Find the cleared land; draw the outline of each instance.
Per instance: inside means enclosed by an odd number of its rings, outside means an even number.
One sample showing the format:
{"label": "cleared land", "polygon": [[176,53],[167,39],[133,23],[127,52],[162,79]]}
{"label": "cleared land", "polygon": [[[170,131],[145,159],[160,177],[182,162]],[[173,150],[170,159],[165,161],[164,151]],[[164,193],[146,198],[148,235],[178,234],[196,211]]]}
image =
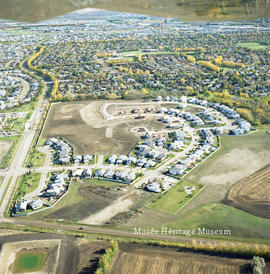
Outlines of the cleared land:
{"label": "cleared land", "polygon": [[134,127],[146,127],[155,130],[159,129],[164,126],[154,118],[150,118],[142,120],[135,120],[133,116],[129,119],[124,119],[106,120],[101,113],[102,104],[110,102],[108,101],[85,101],[81,102],[54,104],[51,109],[42,134],[42,137],[46,138],[59,136],[64,138],[73,146],[75,153],[82,154],[90,153],[91,154],[128,154],[140,138],[129,131]]}
{"label": "cleared land", "polygon": [[216,274],[231,273],[241,273],[242,268],[246,268],[250,261],[246,259],[231,258],[215,256],[205,255],[198,253],[184,252],[177,249],[169,248],[164,248],[145,246],[130,244],[126,244],[120,243],[118,254],[110,269],[110,274],[127,273],[137,274],[142,273],[153,274],[158,273],[162,274],[175,273],[212,273]]}
{"label": "cleared land", "polygon": [[194,182],[203,184],[206,186],[195,199],[194,199],[179,212],[184,212],[201,204],[212,202],[220,202],[226,197],[227,193],[232,186],[240,180],[250,175],[265,166],[265,164],[270,163],[270,135],[265,132],[269,130],[269,126],[263,127],[256,132],[248,135],[234,137],[232,136],[224,136],[220,138],[221,144],[221,148],[216,152],[212,156],[197,167],[188,175],[184,178]]}
{"label": "cleared land", "polygon": [[109,242],[107,241],[93,241],[89,242],[89,241],[84,239],[80,239],[78,244],[79,254],[79,262],[77,268],[77,272],[75,273],[82,274],[91,273],[95,273],[95,272],[97,268],[99,258],[105,253],[105,249],[109,246]]}
{"label": "cleared land", "polygon": [[269,164],[257,172],[247,177],[238,183],[233,186],[228,193],[226,198],[225,203],[253,214],[262,217],[266,218],[270,218],[270,164]]}
{"label": "cleared land", "polygon": [[99,224],[108,223],[112,217],[113,219],[113,223],[122,223],[132,216],[137,208],[141,208],[150,194],[140,190],[135,192],[126,185],[108,181],[104,181],[95,179],[73,182],[72,181],[68,194],[63,197],[63,199],[52,208],[27,217],[27,218],[58,219],[63,219],[73,221],[78,221],[89,224]]}

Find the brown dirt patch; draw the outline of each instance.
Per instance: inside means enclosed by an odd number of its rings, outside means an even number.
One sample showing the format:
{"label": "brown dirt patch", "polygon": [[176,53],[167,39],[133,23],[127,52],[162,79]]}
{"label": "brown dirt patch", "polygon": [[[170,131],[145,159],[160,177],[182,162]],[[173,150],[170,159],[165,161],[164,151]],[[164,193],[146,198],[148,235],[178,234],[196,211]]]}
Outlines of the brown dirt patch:
{"label": "brown dirt patch", "polygon": [[129,153],[139,139],[139,137],[130,132],[130,129],[134,127],[146,127],[152,130],[157,130],[164,127],[161,123],[156,121],[156,118],[150,117],[144,120],[135,120],[134,118],[126,119],[106,120],[101,113],[102,104],[109,102],[107,101],[82,101],[84,102],[54,104],[51,109],[42,134],[43,138],[58,137],[62,137],[68,141],[73,146],[75,153],[82,154],[125,154]]}
{"label": "brown dirt patch", "polygon": [[77,274],[95,273],[97,266],[99,258],[105,253],[105,249],[110,245],[107,241],[100,241],[94,242],[84,241],[78,245],[79,253],[79,263],[77,269]]}
{"label": "brown dirt patch", "polygon": [[247,268],[247,266],[251,261],[244,259],[221,257],[217,256],[203,255],[199,253],[183,252],[173,248],[164,248],[145,246],[126,244],[121,243],[119,246],[119,252],[114,262],[111,267],[110,274],[129,273],[137,274],[142,273],[153,274],[157,273],[161,274],[178,273],[212,273],[216,274],[231,273],[241,273],[242,270]]}
{"label": "brown dirt patch", "polygon": [[229,191],[225,200],[225,203],[253,214],[262,217],[266,218],[270,218],[270,163],[263,168],[251,175],[242,180],[238,183],[233,186]]}
{"label": "brown dirt patch", "polygon": [[99,186],[90,183],[80,183],[78,191],[78,195],[82,198],[78,202],[72,205],[68,205],[61,208],[52,213],[48,214],[45,218],[54,219],[64,219],[68,220],[77,221],[83,219],[92,214],[94,214],[102,210],[107,207],[111,204],[118,198],[123,195],[123,192],[105,187],[101,185]]}

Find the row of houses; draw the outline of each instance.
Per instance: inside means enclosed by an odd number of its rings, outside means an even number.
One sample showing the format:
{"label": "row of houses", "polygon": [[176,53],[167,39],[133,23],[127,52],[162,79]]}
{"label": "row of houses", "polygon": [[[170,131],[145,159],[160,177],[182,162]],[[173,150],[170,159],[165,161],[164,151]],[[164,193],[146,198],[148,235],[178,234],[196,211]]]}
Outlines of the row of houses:
{"label": "row of houses", "polygon": [[112,169],[107,169],[109,170],[103,169],[99,169],[95,171],[94,176],[96,178],[103,179],[120,181],[126,183],[130,183],[136,179],[136,173],[133,171],[127,171],[129,170],[121,171],[116,171]]}
{"label": "row of houses", "polygon": [[23,199],[22,201],[16,204],[14,209],[13,212],[13,213],[18,214],[25,212],[28,209],[35,210],[40,209],[43,205],[43,203],[41,199],[39,198],[34,200],[28,201]]}
{"label": "row of houses", "polygon": [[214,146],[209,144],[204,144],[206,145],[200,145],[192,152],[188,154],[185,158],[185,159],[180,160],[177,164],[169,168],[167,172],[169,175],[176,176],[182,176],[186,173],[186,169],[189,168],[193,168],[196,164],[196,162],[201,160],[204,156],[204,155],[212,152],[216,150],[216,146],[215,148]]}
{"label": "row of houses", "polygon": [[63,140],[61,139],[53,138],[49,138],[45,143],[45,145],[47,145],[54,149],[55,151],[55,163],[58,164],[67,164],[71,162],[72,157],[72,146]]}
{"label": "row of houses", "polygon": [[76,155],[73,157],[73,161],[75,164],[79,164],[82,163],[86,165],[94,159],[94,156],[92,155],[86,154],[84,155]]}
{"label": "row of houses", "polygon": [[62,173],[58,174],[51,175],[50,182],[45,190],[42,195],[44,197],[60,196],[67,191],[68,186],[66,182],[67,178],[68,180],[68,175],[65,173]]}

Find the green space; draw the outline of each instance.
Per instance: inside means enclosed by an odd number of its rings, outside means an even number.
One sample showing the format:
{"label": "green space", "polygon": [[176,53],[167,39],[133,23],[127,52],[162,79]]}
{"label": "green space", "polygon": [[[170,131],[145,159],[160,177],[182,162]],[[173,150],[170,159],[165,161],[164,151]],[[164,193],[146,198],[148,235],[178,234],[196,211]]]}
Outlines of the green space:
{"label": "green space", "polygon": [[227,229],[231,230],[231,237],[245,237],[266,239],[270,239],[270,220],[259,217],[220,203],[209,203],[200,206],[185,213],[175,219],[170,223],[166,225],[169,227],[179,227],[182,229],[196,229],[200,228],[213,229]]}
{"label": "green space", "polygon": [[[156,210],[171,214],[174,214],[182,207],[199,192],[203,185],[199,185],[189,181],[184,180],[178,184],[172,187],[166,192],[163,194],[161,194],[150,203],[147,207]],[[190,187],[194,187],[196,188],[192,193],[192,194],[187,195],[187,194],[184,188],[186,186]]]}
{"label": "green space", "polygon": [[28,155],[26,163],[26,167],[35,168],[39,167],[43,167],[46,159],[46,154],[42,152],[38,151],[35,149],[32,149]]}
{"label": "green space", "polygon": [[244,43],[238,43],[237,46],[244,47],[249,49],[253,49],[257,50],[266,49],[270,48],[270,46],[268,45],[263,45],[259,43],[253,42],[248,42]]}
{"label": "green space", "polygon": [[32,101],[29,103],[23,104],[16,106],[12,108],[1,110],[0,111],[1,112],[9,113],[14,112],[32,112],[34,110],[36,103],[36,101]]}
{"label": "green space", "polygon": [[38,186],[40,181],[41,173],[26,173],[19,178],[16,194],[14,196],[14,200],[19,200],[25,195],[32,192],[37,189]]}
{"label": "green space", "polygon": [[5,156],[3,157],[1,162],[0,165],[0,169],[4,169],[8,167],[12,159],[14,153],[16,149],[20,139],[20,136],[12,136],[8,137],[0,137],[0,141],[11,141],[12,143],[12,144]]}
{"label": "green space", "polygon": [[232,71],[235,69],[223,66],[221,67],[222,69],[222,71],[226,73],[227,72]]}
{"label": "green space", "polygon": [[15,273],[33,272],[40,271],[43,267],[45,263],[47,258],[47,254],[45,251],[41,252],[36,251],[32,250],[34,251],[23,251],[22,254],[18,254],[16,259],[15,260],[14,265],[14,269]]}

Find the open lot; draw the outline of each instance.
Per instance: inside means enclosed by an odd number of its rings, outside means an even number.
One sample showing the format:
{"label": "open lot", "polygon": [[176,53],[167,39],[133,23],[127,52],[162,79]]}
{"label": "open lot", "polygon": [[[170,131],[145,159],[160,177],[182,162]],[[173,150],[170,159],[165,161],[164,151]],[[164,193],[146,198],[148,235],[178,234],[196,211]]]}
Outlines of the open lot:
{"label": "open lot", "polygon": [[77,272],[75,273],[82,274],[91,273],[95,273],[95,272],[97,268],[99,258],[105,253],[105,249],[109,247],[109,242],[107,241],[93,241],[89,242],[89,241],[84,239],[80,239],[77,245],[78,245],[79,255],[79,262],[77,268]]}
{"label": "open lot", "polygon": [[27,218],[58,219],[63,219],[73,221],[77,221],[88,224],[102,224],[107,223],[114,217],[114,223],[122,223],[127,221],[126,216],[130,217],[136,208],[143,206],[142,201],[149,197],[149,193],[139,190],[134,191],[129,187],[125,185],[112,182],[93,179],[81,181],[72,182],[68,194],[63,197],[63,199],[52,208],[27,217]]}
{"label": "open lot", "polygon": [[266,218],[270,218],[270,163],[260,170],[242,180],[231,188],[227,195],[225,202],[226,203],[235,207],[243,210],[258,216]]}
{"label": "open lot", "polygon": [[254,133],[247,135],[239,136],[235,137],[231,136],[224,136],[220,138],[221,146],[219,150],[212,155],[212,156],[197,167],[188,175],[184,178],[194,182],[203,184],[206,186],[195,199],[194,199],[184,208],[180,212],[186,211],[201,204],[212,202],[222,201],[226,196],[231,186],[238,182],[240,180],[250,175],[263,167],[268,163],[270,163],[270,145],[269,147],[270,139],[270,135],[266,133],[269,129],[269,126],[264,126]]}
{"label": "open lot", "polygon": [[174,248],[164,248],[131,244],[126,244],[120,243],[118,253],[110,269],[110,274],[127,273],[131,273],[135,274],[144,273],[150,274],[159,273],[188,273],[213,273],[217,274],[230,273],[243,273],[241,272],[251,261],[247,259],[232,258],[206,255],[204,254],[180,251]]}
{"label": "open lot", "polygon": [[73,146],[75,153],[82,154],[90,153],[91,154],[127,154],[132,149],[139,139],[139,137],[130,132],[130,129],[134,127],[146,127],[155,130],[165,127],[154,118],[146,118],[148,119],[137,120],[132,117],[129,119],[124,119],[106,120],[101,113],[101,109],[104,103],[108,103],[110,101],[84,101],[82,102],[78,102],[54,104],[51,109],[42,134],[42,137],[46,138],[53,137],[62,137],[68,141]]}

